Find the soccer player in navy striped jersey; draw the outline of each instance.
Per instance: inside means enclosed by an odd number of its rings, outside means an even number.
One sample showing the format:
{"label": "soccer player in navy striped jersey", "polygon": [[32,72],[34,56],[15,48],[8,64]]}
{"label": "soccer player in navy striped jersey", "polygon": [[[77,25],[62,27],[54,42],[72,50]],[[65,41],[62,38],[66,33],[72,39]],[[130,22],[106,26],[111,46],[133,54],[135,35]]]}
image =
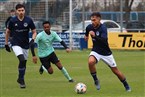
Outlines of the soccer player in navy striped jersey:
{"label": "soccer player in navy striped jersey", "polygon": [[97,64],[100,60],[100,59],[108,65],[112,71],[119,79],[123,84],[126,90],[127,91],[131,91],[131,89],[127,82],[125,77],[118,69],[114,58],[108,44],[107,29],[104,24],[101,24],[100,22],[101,18],[101,14],[98,12],[91,14],[91,18],[92,24],[90,24],[86,27],[85,40],[88,40],[89,33],[92,39],[93,45],[92,50],[89,56],[88,63],[89,69],[94,81],[95,85],[98,91],[99,89],[100,91],[100,83],[98,78],[96,74],[96,69],[95,64]]}
{"label": "soccer player in navy striped jersey", "polygon": [[[37,35],[35,26],[31,18],[27,16],[25,16],[25,6],[21,4],[17,4],[16,7],[16,16],[12,18],[9,22],[8,26],[6,30],[5,41],[5,47],[8,52],[11,52],[10,48],[8,44],[8,41],[10,33],[13,32],[13,36],[11,40],[11,42],[12,48],[19,61],[18,70],[19,72],[17,81],[20,85],[20,88],[24,88],[26,87],[24,79],[25,72],[26,68],[26,64],[28,56],[28,51],[30,46],[31,48],[32,56],[33,56],[32,58],[34,63],[38,62],[37,61],[37,57],[35,56],[34,47],[34,40],[36,36]],[[29,43],[29,32],[31,28],[32,34],[33,32],[32,39]]]}

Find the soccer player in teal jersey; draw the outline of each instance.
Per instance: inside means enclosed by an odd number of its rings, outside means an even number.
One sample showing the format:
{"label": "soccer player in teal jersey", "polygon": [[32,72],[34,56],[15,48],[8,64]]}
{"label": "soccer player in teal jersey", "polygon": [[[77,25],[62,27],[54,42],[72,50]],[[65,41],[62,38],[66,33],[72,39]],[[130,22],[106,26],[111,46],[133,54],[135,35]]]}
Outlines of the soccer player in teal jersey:
{"label": "soccer player in teal jersey", "polygon": [[38,55],[40,60],[42,64],[42,66],[41,64],[39,71],[41,75],[45,69],[49,74],[52,74],[53,72],[53,68],[51,67],[51,63],[55,64],[58,68],[58,69],[62,71],[63,75],[70,81],[68,82],[74,82],[74,81],[69,75],[67,71],[62,65],[60,61],[56,55],[54,51],[54,49],[52,45],[52,44],[54,41],[58,41],[62,44],[60,45],[63,45],[66,50],[66,52],[70,52],[70,50],[66,45],[64,41],[58,36],[56,32],[50,30],[51,26],[49,21],[45,21],[44,23],[43,21],[43,27],[44,31],[40,32],[37,36],[36,38],[36,42],[38,46]]}

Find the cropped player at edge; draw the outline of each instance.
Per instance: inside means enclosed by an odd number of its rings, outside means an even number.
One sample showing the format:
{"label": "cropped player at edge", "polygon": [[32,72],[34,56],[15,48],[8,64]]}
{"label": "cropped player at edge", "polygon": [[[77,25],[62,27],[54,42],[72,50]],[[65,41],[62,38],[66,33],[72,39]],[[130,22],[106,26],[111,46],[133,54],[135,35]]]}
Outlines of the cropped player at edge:
{"label": "cropped player at edge", "polygon": [[123,84],[126,90],[127,91],[131,91],[131,89],[125,77],[118,69],[114,58],[112,54],[112,52],[109,47],[108,42],[107,29],[104,24],[101,24],[100,22],[101,18],[101,14],[98,12],[96,13],[92,13],[91,16],[91,20],[92,24],[90,24],[86,27],[85,40],[88,40],[88,35],[90,34],[92,39],[93,45],[92,50],[89,56],[88,62],[88,66],[92,77],[93,77],[94,83],[98,91],[99,89],[100,91],[100,83],[98,78],[96,74],[96,69],[95,64],[96,64],[100,61],[98,60],[103,60],[103,62],[105,62],[112,71],[119,79]]}
{"label": "cropped player at edge", "polygon": [[40,59],[42,66],[41,64],[39,71],[41,75],[45,69],[49,74],[52,74],[53,72],[53,68],[51,67],[51,63],[55,64],[58,68],[58,69],[62,71],[63,75],[67,78],[69,82],[74,82],[74,81],[69,75],[67,71],[62,65],[60,61],[56,55],[54,51],[54,49],[52,45],[52,44],[54,41],[58,41],[62,44],[60,45],[63,45],[66,50],[66,52],[70,52],[70,50],[66,45],[64,41],[58,36],[56,32],[50,30],[51,26],[49,21],[45,21],[44,23],[43,21],[43,25],[42,23],[44,31],[40,32],[36,37],[36,42],[38,46],[38,55]]}

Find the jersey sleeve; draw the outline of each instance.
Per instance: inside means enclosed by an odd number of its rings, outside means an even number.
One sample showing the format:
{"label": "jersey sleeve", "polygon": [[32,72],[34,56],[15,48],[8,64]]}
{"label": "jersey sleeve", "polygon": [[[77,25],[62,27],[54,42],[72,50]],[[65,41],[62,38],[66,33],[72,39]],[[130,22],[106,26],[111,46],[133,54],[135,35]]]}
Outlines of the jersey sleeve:
{"label": "jersey sleeve", "polygon": [[14,28],[14,26],[13,28],[14,24],[10,18],[8,25],[8,29],[11,30]]}
{"label": "jersey sleeve", "polygon": [[32,19],[30,17],[30,24],[29,25],[31,29],[32,30],[36,29],[35,25]]}
{"label": "jersey sleeve", "polygon": [[8,25],[9,21],[10,21],[11,17],[8,17],[6,21],[5,22],[5,26],[7,29]]}
{"label": "jersey sleeve", "polygon": [[89,34],[89,30],[90,32],[89,27],[88,25],[86,28],[86,30],[85,35],[88,36]]}
{"label": "jersey sleeve", "polygon": [[103,27],[102,30],[103,34],[102,32],[101,37],[107,39],[107,29],[104,25]]}
{"label": "jersey sleeve", "polygon": [[54,31],[55,35],[54,33],[55,37],[55,41],[57,41],[61,42],[62,40],[59,35],[55,32]]}

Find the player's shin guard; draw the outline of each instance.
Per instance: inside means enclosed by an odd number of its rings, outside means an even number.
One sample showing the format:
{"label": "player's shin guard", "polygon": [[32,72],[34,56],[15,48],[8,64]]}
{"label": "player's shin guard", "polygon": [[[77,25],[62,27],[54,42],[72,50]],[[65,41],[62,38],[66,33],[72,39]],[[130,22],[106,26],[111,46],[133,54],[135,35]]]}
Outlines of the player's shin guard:
{"label": "player's shin guard", "polygon": [[65,77],[69,80],[73,80],[72,79],[69,75],[67,71],[63,66],[61,70],[61,71]]}
{"label": "player's shin guard", "polygon": [[26,68],[26,60],[22,61],[21,60],[18,67],[19,75],[19,79],[24,79],[25,72]]}
{"label": "player's shin guard", "polygon": [[92,73],[91,74],[92,78],[93,76],[94,81],[98,80],[96,73],[96,72]]}
{"label": "player's shin guard", "polygon": [[26,63],[27,61],[25,59],[23,54],[22,54],[18,56],[19,62],[18,70],[19,72],[18,79],[24,79],[25,72],[26,68]]}

